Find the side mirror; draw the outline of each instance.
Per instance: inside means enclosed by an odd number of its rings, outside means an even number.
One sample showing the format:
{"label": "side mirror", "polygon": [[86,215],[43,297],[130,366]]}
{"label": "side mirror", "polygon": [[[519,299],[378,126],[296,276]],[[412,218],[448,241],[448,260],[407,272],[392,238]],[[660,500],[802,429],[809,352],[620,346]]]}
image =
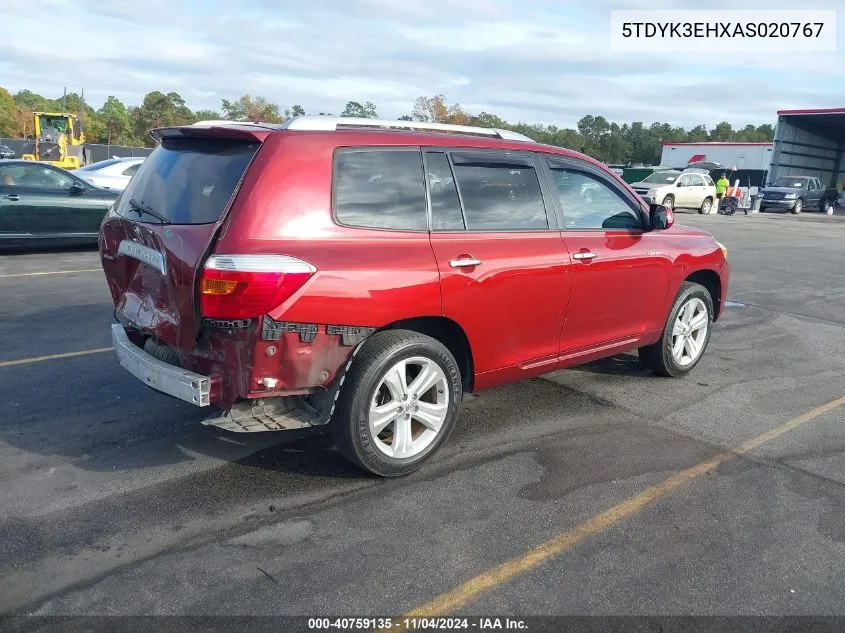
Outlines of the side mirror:
{"label": "side mirror", "polygon": [[70,194],[75,195],[81,194],[87,190],[87,188],[79,183],[74,182],[69,188],[68,190]]}
{"label": "side mirror", "polygon": [[671,227],[674,223],[674,214],[672,210],[662,205],[653,204],[650,209],[650,225],[653,230],[665,230]]}

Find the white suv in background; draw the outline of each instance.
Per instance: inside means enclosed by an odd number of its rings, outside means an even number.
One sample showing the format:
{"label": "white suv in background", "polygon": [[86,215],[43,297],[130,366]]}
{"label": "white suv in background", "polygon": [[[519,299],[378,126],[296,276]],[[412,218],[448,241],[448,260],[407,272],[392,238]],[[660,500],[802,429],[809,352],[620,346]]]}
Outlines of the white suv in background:
{"label": "white suv in background", "polygon": [[713,208],[716,197],[716,191],[715,184],[709,174],[694,172],[682,172],[675,170],[667,170],[653,173],[642,181],[631,185],[635,192],[642,197],[649,203],[660,204],[669,208],[686,208],[697,209],[701,213],[710,213]]}

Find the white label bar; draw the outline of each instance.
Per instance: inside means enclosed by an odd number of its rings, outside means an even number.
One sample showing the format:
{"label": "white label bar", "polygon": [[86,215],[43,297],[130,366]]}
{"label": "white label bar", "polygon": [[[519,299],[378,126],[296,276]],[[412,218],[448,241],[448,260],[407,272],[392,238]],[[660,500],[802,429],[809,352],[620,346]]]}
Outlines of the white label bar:
{"label": "white label bar", "polygon": [[833,52],[837,51],[836,10],[801,10],[611,10],[611,50],[617,52],[693,52],[710,53],[785,52]]}

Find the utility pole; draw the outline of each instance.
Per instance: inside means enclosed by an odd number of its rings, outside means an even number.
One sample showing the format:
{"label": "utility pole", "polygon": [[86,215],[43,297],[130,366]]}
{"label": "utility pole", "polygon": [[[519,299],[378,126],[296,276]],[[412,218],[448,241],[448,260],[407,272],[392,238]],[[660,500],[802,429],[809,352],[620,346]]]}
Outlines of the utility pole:
{"label": "utility pole", "polygon": [[66,111],[66,99],[67,89],[65,85],[64,89],[62,103],[62,111]]}

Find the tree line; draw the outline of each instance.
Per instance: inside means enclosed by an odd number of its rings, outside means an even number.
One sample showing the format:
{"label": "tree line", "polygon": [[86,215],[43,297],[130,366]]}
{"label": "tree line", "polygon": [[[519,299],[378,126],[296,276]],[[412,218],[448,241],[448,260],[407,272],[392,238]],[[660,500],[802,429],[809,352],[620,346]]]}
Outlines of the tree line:
{"label": "tree line", "polygon": [[[282,122],[291,117],[307,114],[301,105],[283,107],[261,96],[244,95],[233,101],[222,99],[219,110],[191,110],[177,92],[150,91],[139,105],[128,106],[112,95],[96,110],[74,92],[58,99],[50,99],[28,90],[21,90],[13,95],[0,86],[0,137],[30,138],[33,133],[35,111],[70,112],[82,118],[87,142],[151,147],[155,143],[147,131],[156,127],[187,124],[210,119],[247,120],[258,122]],[[522,133],[540,142],[576,150],[610,164],[657,164],[660,160],[663,143],[667,141],[690,141],[771,142],[775,134],[771,124],[735,128],[727,120],[710,129],[703,124],[687,129],[669,124],[636,122],[619,124],[600,116],[586,115],[579,120],[575,129],[521,122],[512,123],[488,112],[470,113],[457,103],[450,103],[444,95],[418,97],[411,112],[399,117],[403,120],[447,123],[508,129]],[[349,101],[337,116],[375,118],[379,117],[377,106],[371,102]],[[329,111],[312,113],[333,116]]]}

